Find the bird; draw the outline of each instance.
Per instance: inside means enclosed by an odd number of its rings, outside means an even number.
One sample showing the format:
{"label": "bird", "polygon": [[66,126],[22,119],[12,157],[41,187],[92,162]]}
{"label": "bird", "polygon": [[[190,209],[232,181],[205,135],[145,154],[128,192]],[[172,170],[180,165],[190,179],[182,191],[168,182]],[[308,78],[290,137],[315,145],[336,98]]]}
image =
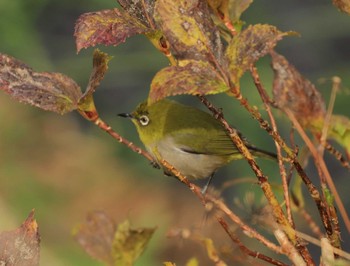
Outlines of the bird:
{"label": "bird", "polygon": [[[191,106],[185,105],[175,101],[167,99],[163,99],[149,105],[147,99],[139,104],[133,112],[129,113],[120,113],[119,116],[131,119],[137,130],[140,139],[157,164],[163,159],[172,165],[177,170],[189,179],[199,179],[208,178],[208,182],[202,190],[202,193],[206,191],[216,171],[230,162],[236,160],[243,159],[244,157],[234,143],[222,123],[206,112]],[[276,160],[276,154],[257,148],[252,145],[237,131],[242,138],[245,144],[253,156],[267,158]],[[171,175],[166,169],[164,174]]]}

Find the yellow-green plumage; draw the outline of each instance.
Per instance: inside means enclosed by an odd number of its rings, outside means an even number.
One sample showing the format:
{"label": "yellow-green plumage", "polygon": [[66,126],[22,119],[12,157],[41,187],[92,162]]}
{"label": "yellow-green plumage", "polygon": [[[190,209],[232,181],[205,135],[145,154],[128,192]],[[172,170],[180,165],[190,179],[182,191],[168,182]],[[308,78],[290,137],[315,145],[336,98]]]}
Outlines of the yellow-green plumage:
{"label": "yellow-green plumage", "polygon": [[[211,176],[217,169],[225,165],[230,161],[243,158],[224,128],[221,123],[209,114],[198,109],[165,99],[148,106],[146,102],[139,105],[134,112],[129,115],[136,127],[140,138],[146,148],[158,162],[163,158],[188,178],[203,178]],[[248,147],[255,156],[274,157],[271,153],[263,151],[251,146],[247,143]]]}

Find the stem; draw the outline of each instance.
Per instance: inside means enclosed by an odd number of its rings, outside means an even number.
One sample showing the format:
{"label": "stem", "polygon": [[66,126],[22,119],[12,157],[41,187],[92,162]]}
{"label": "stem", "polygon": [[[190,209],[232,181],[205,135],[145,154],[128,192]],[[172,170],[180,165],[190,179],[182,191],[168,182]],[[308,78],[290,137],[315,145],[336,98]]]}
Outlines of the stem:
{"label": "stem", "polygon": [[[283,159],[280,146],[276,140],[274,140],[276,147],[278,158],[278,163],[282,180],[282,184],[284,193],[284,197],[288,219],[293,228],[295,228],[294,220],[293,220],[291,208],[290,198],[288,184],[287,175],[285,167],[283,163]],[[268,105],[269,99],[267,95],[266,91],[261,83],[259,75],[255,66],[251,65],[250,71],[257,89],[263,101],[265,108],[266,112],[267,112],[271,122],[273,132],[274,131],[277,135],[278,133],[276,122],[271,112],[270,106]]]}
{"label": "stem", "polygon": [[[306,247],[302,245],[296,235],[294,230],[289,223],[288,219],[285,216],[281,207],[278,202],[276,197],[273,192],[271,187],[262,171],[252,156],[249,150],[244,143],[238,134],[236,130],[232,129],[227,122],[223,117],[220,111],[215,108],[204,96],[199,96],[200,100],[207,106],[207,108],[213,112],[215,117],[221,122],[228,132],[232,140],[237,148],[246,159],[250,165],[255,174],[258,179],[260,186],[264,193],[273,211],[274,216],[277,221],[282,227],[285,231],[288,237],[295,247],[297,247],[299,251],[302,255],[306,262],[310,265],[316,265]],[[242,102],[246,102],[246,101],[240,93],[239,94]],[[271,129],[265,120],[265,124]],[[274,132],[275,135],[280,136]],[[250,106],[246,103],[244,103],[248,106]]]}
{"label": "stem", "polygon": [[274,259],[259,252],[255,251],[252,250],[245,246],[240,240],[240,239],[231,232],[228,225],[224,219],[220,217],[218,218],[217,219],[220,224],[221,224],[225,231],[233,242],[237,244],[240,250],[245,254],[254,258],[258,258],[271,264],[281,266],[287,266],[287,264],[284,264],[284,263]]}

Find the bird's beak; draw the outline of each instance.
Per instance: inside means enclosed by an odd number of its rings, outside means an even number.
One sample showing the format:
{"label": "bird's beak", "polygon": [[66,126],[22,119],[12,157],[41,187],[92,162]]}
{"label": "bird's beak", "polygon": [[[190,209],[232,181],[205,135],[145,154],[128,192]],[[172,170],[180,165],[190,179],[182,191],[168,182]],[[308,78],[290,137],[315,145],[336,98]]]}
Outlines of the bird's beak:
{"label": "bird's beak", "polygon": [[126,118],[133,118],[132,114],[128,113],[121,113],[119,114],[118,115],[118,116]]}

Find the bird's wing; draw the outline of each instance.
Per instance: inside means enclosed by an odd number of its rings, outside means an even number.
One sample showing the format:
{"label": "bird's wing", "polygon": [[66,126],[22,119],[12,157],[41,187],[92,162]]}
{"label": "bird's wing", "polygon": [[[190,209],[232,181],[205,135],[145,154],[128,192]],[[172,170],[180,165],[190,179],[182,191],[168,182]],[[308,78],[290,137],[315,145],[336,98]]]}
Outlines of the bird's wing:
{"label": "bird's wing", "polygon": [[229,136],[228,136],[224,130],[214,130],[198,129],[194,130],[189,130],[183,129],[175,133],[172,137],[176,145],[178,145],[178,148],[182,150],[190,153],[201,154],[213,155],[226,156],[230,156],[234,154],[240,154],[236,147]]}

